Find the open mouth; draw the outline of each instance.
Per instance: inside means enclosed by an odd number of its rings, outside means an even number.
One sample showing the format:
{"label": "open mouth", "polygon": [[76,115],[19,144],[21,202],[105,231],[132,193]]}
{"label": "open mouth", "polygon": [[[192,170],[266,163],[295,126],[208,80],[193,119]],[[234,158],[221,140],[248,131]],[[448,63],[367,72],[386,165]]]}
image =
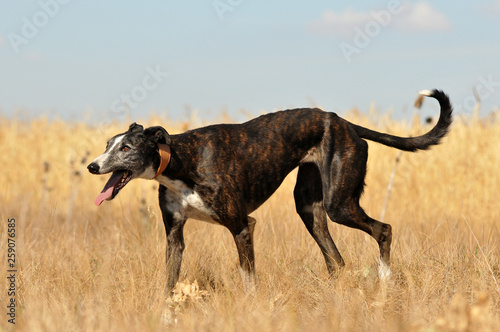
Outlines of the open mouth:
{"label": "open mouth", "polygon": [[112,200],[125,185],[130,181],[132,177],[132,173],[126,170],[114,171],[104,187],[102,191],[95,200],[95,205],[100,206],[104,200]]}

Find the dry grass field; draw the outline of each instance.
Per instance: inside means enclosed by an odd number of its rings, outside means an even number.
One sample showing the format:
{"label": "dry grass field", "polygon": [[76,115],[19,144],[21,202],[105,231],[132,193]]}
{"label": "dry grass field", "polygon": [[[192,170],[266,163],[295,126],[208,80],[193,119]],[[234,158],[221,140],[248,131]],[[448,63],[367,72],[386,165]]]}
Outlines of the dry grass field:
{"label": "dry grass field", "polygon": [[[167,301],[163,298],[165,234],[157,201],[157,182],[142,180],[133,181],[112,201],[96,207],[93,202],[108,177],[90,175],[85,168],[89,161],[101,153],[108,138],[127,129],[128,124],[114,124],[102,127],[42,119],[25,121],[0,118],[0,214],[1,218],[0,235],[0,330],[31,331],[346,331],[500,331],[500,207],[498,201],[500,185],[500,119],[494,113],[489,119],[456,116],[451,132],[441,145],[427,151],[403,154],[397,166],[384,220],[393,226],[392,277],[386,284],[378,280],[378,248],[374,240],[360,231],[330,223],[330,231],[347,264],[335,280],[329,280],[323,256],[294,210],[293,192],[296,171],[292,173],[274,195],[252,215],[257,219],[255,238],[256,263],[259,286],[255,296],[245,296],[239,276],[236,249],[230,233],[222,227],[193,220],[188,221],[185,230],[186,247],[177,295]],[[367,184],[361,204],[370,216],[378,219],[383,208],[388,184],[399,151],[370,142]],[[10,217],[16,219],[16,325],[8,324],[7,221]],[[389,116],[360,116],[353,112],[348,118],[356,123],[399,135],[424,133],[431,126],[392,121]],[[141,123],[145,125],[162,124],[173,134],[192,127],[193,123],[170,123],[161,117],[151,117]]]}

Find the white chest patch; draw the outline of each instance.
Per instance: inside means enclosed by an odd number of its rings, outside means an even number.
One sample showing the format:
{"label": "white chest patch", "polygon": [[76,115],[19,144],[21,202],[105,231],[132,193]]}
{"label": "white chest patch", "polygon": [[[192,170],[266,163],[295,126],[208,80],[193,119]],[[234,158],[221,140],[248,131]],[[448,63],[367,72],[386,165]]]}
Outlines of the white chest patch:
{"label": "white chest patch", "polygon": [[211,208],[206,206],[206,205],[198,193],[189,187],[183,182],[179,180],[174,180],[162,175],[155,179],[167,188],[167,208],[175,214],[178,213],[187,217],[213,223],[219,224],[216,220],[218,219],[217,214]]}

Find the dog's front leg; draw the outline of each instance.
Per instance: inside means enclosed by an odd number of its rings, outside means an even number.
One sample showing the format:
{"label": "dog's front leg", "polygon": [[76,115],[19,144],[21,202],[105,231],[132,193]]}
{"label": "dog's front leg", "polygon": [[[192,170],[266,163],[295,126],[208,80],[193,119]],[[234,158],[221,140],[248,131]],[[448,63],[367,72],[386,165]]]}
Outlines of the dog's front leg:
{"label": "dog's front leg", "polygon": [[166,232],[167,241],[166,256],[166,275],[167,277],[165,290],[165,294],[169,295],[171,291],[175,286],[179,278],[182,259],[182,254],[185,247],[183,233],[183,228],[187,219],[180,210],[175,209],[181,206],[173,200],[167,197],[167,190],[165,186],[160,185],[159,194],[160,207],[161,209]]}
{"label": "dog's front leg", "polygon": [[242,278],[244,290],[248,294],[254,293],[256,288],[256,279],[253,244],[253,233],[256,221],[253,217],[247,217],[247,225],[241,229],[239,229],[233,233],[234,238],[238,252],[240,264],[240,271]]}
{"label": "dog's front leg", "polygon": [[186,220],[173,220],[173,226],[169,229],[167,226],[168,222],[165,223],[166,227],[167,237],[166,262],[166,269],[167,279],[166,283],[165,292],[167,295],[174,288],[179,278],[182,259],[182,254],[185,247],[183,235],[183,228]]}

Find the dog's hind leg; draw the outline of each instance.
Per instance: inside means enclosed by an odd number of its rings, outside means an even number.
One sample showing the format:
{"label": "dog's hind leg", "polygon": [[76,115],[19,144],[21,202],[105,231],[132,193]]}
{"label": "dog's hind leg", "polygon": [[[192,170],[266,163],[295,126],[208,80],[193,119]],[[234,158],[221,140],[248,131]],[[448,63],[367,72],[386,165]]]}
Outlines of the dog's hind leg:
{"label": "dog's hind leg", "polygon": [[345,145],[341,146],[338,144],[335,152],[332,157],[331,164],[323,166],[322,172],[324,203],[326,211],[331,220],[340,224],[350,227],[362,230],[373,237],[378,242],[380,253],[379,278],[383,279],[390,275],[390,249],[392,238],[392,230],[391,226],[371,218],[366,214],[359,204],[359,200],[363,190],[368,152],[368,147],[365,141],[356,137],[348,136],[343,138]]}
{"label": "dog's hind leg", "polygon": [[380,222],[367,216],[363,209],[359,206],[359,202],[354,198],[343,203],[341,207],[327,208],[327,213],[332,220],[338,223],[354,228],[362,230],[373,237],[378,243],[380,253],[379,270],[379,278],[384,279],[390,276],[391,272],[390,267],[390,249],[392,238],[392,230],[391,225]]}
{"label": "dog's hind leg", "polygon": [[256,288],[256,283],[255,262],[253,244],[253,234],[256,221],[253,217],[247,217],[247,225],[244,227],[235,231],[231,230],[233,234],[239,257],[240,267],[240,271],[244,289],[247,294],[251,294],[255,292]]}
{"label": "dog's hind leg", "polygon": [[312,163],[306,163],[299,167],[297,180],[294,192],[295,203],[297,212],[303,221],[307,229],[319,246],[324,256],[329,274],[333,276],[339,268],[345,265],[345,264],[335,244],[332,239],[328,229],[327,221],[323,203],[323,198],[321,178],[318,167]]}
{"label": "dog's hind leg", "polygon": [[167,240],[166,257],[166,274],[167,278],[165,290],[165,294],[169,295],[171,291],[175,286],[179,278],[183,251],[185,247],[183,234],[183,230],[186,220],[182,212],[177,211],[173,211],[173,208],[178,205],[173,202],[169,202],[168,198],[166,194],[167,188],[160,184],[159,193],[159,201],[165,227]]}

